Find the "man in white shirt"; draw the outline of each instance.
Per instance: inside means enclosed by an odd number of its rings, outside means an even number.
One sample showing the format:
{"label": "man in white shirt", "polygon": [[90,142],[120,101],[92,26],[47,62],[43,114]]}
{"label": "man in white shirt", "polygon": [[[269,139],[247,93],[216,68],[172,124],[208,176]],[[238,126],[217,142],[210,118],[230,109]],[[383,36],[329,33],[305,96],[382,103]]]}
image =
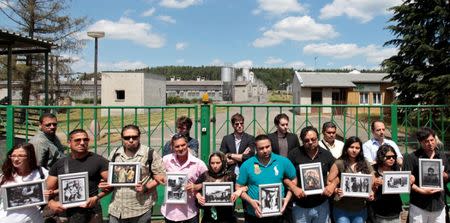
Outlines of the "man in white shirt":
{"label": "man in white shirt", "polygon": [[342,141],[336,139],[336,125],[332,122],[325,122],[322,127],[322,129],[323,139],[319,141],[319,146],[331,152],[334,158],[338,159],[341,156],[344,144]]}
{"label": "man in white shirt", "polygon": [[376,154],[378,150],[379,147],[384,144],[387,144],[393,147],[397,154],[397,163],[401,166],[403,162],[403,157],[396,143],[393,141],[385,138],[385,130],[386,132],[385,126],[383,122],[379,120],[378,120],[371,122],[371,127],[373,138],[369,140],[363,144],[363,150],[366,160],[372,164],[374,164],[376,159]]}

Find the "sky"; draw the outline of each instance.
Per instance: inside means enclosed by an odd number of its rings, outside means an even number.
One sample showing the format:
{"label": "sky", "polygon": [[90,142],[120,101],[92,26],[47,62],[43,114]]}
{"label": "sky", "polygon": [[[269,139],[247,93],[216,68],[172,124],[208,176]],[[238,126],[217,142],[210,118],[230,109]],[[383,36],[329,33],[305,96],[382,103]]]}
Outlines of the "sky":
{"label": "sky", "polygon": [[392,46],[382,47],[385,42],[395,37],[386,28],[393,13],[388,8],[400,4],[402,0],[75,0],[69,2],[68,12],[74,17],[87,16],[90,24],[77,36],[87,39],[87,43],[78,55],[62,55],[68,57],[77,58],[77,62],[72,65],[73,72],[94,72],[94,41],[86,35],[86,31],[105,31],[105,37],[99,40],[99,71],[121,70],[171,65],[186,66],[232,65],[236,67],[276,67],[302,69],[378,69],[381,61],[395,54],[397,50]]}

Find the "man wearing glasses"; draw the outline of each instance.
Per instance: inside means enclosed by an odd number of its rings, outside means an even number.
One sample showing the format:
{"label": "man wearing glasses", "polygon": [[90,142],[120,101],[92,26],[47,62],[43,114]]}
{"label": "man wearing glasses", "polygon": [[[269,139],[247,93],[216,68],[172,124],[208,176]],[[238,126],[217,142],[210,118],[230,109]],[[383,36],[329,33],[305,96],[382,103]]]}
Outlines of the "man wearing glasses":
{"label": "man wearing glasses", "polygon": [[237,176],[239,172],[239,166],[246,160],[251,157],[255,154],[255,137],[244,132],[244,118],[241,114],[237,113],[231,117],[231,120],[234,131],[233,133],[228,135],[224,136],[219,150],[226,154],[227,162],[229,169],[235,171]]}
{"label": "man wearing glasses", "polygon": [[137,162],[141,163],[141,178],[139,183],[134,187],[116,187],[114,188],[111,202],[109,206],[109,223],[132,222],[151,222],[152,207],[157,198],[156,190],[156,186],[164,181],[165,171],[162,159],[157,151],[153,150],[146,146],[140,143],[140,131],[137,125],[128,125],[123,128],[121,133],[122,141],[122,146],[116,149],[109,157],[110,162]]}
{"label": "man wearing glasses", "polygon": [[101,181],[106,181],[108,176],[108,160],[99,155],[96,154],[89,151],[89,138],[87,132],[81,129],[75,129],[69,133],[69,140],[68,142],[71,152],[68,156],[58,160],[49,170],[49,175],[47,179],[47,189],[53,191],[58,189],[58,175],[71,173],[88,172],[89,197],[86,203],[81,205],[78,207],[68,208],[64,208],[60,202],[55,200],[53,196],[50,197],[48,204],[49,208],[56,213],[61,213],[65,212],[65,216],[68,218],[68,222],[102,222],[102,212],[99,200],[109,192],[104,190],[100,192],[98,186]]}
{"label": "man wearing glasses", "polygon": [[37,160],[37,164],[47,169],[48,169],[59,159],[65,156],[64,153],[64,148],[59,139],[56,135],[57,125],[58,124],[57,119],[55,115],[50,113],[45,113],[40,116],[39,121],[40,122],[39,129],[37,133],[34,137],[30,139],[30,143],[34,145]]}

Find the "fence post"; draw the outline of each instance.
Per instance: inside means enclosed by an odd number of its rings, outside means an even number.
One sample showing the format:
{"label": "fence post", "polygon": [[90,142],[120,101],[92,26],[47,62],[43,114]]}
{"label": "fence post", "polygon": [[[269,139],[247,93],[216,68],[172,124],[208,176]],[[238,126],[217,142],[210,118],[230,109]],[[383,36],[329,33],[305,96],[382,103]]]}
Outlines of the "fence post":
{"label": "fence post", "polygon": [[7,152],[13,148],[14,144],[14,108],[12,105],[8,105],[7,107],[6,118],[6,150]]}
{"label": "fence post", "polygon": [[208,162],[210,151],[210,143],[211,145],[210,138],[210,108],[209,99],[207,94],[202,95],[201,114],[200,120],[201,124],[201,158],[205,163],[209,163]]}
{"label": "fence post", "polygon": [[391,107],[391,136],[393,141],[397,144],[398,144],[398,105],[396,104],[392,104]]}

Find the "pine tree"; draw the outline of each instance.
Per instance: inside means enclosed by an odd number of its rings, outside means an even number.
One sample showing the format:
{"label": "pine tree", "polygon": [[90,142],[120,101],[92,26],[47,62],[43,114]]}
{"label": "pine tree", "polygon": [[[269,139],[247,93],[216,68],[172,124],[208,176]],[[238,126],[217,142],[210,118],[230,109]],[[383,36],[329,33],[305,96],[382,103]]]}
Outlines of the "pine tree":
{"label": "pine tree", "polygon": [[[86,24],[86,17],[77,18],[73,18],[68,15],[66,11],[68,4],[66,0],[4,0],[0,2],[1,5],[0,10],[11,22],[11,28],[29,36],[39,38],[57,43],[60,46],[52,53],[72,52],[76,52],[81,48],[84,43],[82,40],[77,39],[75,34],[85,28]],[[23,73],[22,96],[21,105],[28,105],[32,87],[32,81],[40,78],[39,74],[42,73],[43,55],[26,55],[26,62],[27,68]]]}
{"label": "pine tree", "polygon": [[397,54],[383,61],[382,65],[390,75],[386,77],[391,78],[395,86],[395,90],[399,93],[398,100],[399,104],[448,104],[450,96],[450,6],[449,0],[405,0],[401,5],[391,8],[394,12],[393,17],[389,21],[395,23],[387,27],[396,37],[384,44],[396,46],[399,50]]}

